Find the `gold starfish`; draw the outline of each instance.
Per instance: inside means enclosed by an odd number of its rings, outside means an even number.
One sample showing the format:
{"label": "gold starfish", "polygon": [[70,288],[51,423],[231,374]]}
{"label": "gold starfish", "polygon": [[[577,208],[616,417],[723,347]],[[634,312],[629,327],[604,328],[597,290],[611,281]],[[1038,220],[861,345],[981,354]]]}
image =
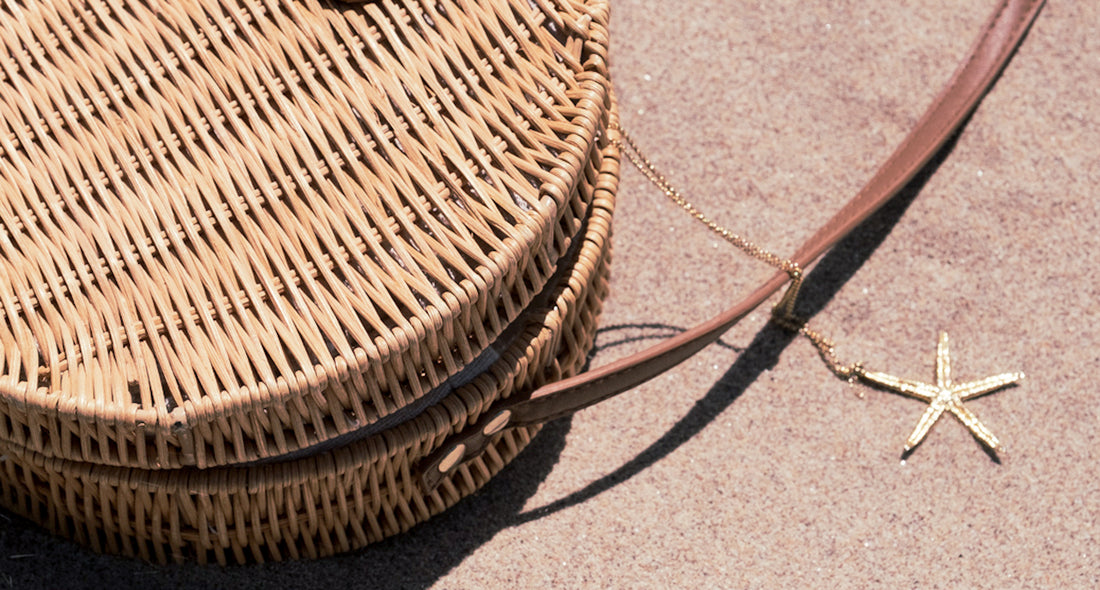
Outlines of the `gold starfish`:
{"label": "gold starfish", "polygon": [[1026,376],[1020,372],[1003,374],[959,385],[953,384],[950,373],[949,336],[944,332],[940,336],[937,352],[937,385],[901,379],[882,373],[865,371],[859,366],[853,372],[866,381],[890,390],[926,401],[930,404],[906,442],[905,450],[906,454],[919,444],[945,410],[953,414],[983,443],[992,451],[1000,449],[1000,442],[962,402],[994,391],[1022,380]]}

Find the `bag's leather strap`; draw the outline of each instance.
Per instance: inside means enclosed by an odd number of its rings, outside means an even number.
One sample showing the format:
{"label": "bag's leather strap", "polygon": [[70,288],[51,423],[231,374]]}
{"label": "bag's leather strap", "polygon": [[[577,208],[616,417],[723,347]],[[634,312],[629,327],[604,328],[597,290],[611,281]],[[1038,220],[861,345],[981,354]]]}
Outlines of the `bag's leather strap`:
{"label": "bag's leather strap", "polygon": [[[791,260],[805,268],[891,198],[920,170],[962,123],[994,81],[1042,6],[1044,0],[1002,0],[964,61],[912,131],[860,192],[817,232],[799,248]],[[673,367],[715,341],[734,324],[779,290],[790,279],[787,273],[779,272],[748,296],[708,321],[648,349],[585,373],[547,385],[522,398],[511,398],[498,402],[475,424],[454,436],[424,462],[421,482],[431,490],[467,458],[480,454],[495,434],[506,428],[540,423],[575,412],[636,386]]]}

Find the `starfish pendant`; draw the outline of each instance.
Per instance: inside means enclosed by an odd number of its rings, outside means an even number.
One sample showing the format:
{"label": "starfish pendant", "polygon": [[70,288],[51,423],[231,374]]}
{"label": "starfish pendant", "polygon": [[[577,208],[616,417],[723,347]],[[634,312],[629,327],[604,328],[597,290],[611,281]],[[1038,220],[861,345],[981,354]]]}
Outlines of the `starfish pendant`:
{"label": "starfish pendant", "polygon": [[952,382],[951,377],[948,334],[944,332],[940,336],[937,352],[937,380],[936,385],[901,379],[882,373],[866,371],[861,368],[856,369],[855,374],[869,383],[906,395],[924,400],[930,404],[906,442],[905,449],[906,454],[920,444],[932,426],[945,411],[951,412],[984,444],[992,451],[1000,449],[1000,442],[962,402],[1016,383],[1026,377],[1020,372],[1002,374],[975,381],[957,385]]}

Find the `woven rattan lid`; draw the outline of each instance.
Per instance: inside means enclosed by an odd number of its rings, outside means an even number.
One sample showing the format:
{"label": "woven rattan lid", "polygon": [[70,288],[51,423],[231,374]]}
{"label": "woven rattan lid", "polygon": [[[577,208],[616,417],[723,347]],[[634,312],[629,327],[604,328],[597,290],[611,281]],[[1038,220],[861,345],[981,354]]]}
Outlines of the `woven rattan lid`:
{"label": "woven rattan lid", "polygon": [[300,1],[33,0],[0,9],[0,122],[0,438],[37,453],[96,463],[160,468],[249,462],[299,451],[383,420],[445,385],[447,378],[476,362],[548,281],[582,225],[587,206],[574,189],[608,110],[605,2],[576,0],[382,1],[357,5]]}

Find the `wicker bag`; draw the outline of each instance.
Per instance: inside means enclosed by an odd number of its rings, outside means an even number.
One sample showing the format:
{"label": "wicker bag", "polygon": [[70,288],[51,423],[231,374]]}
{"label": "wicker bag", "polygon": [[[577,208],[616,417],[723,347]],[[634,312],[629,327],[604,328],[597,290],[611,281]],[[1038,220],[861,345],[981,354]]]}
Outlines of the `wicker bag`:
{"label": "wicker bag", "polygon": [[361,546],[424,520],[482,485],[526,444],[536,428],[510,429],[429,493],[422,493],[414,475],[417,462],[501,397],[572,374],[585,362],[606,288],[608,239],[619,164],[605,132],[613,112],[606,72],[606,2],[381,2],[358,5],[304,1],[32,0],[0,12],[3,34],[0,233],[0,388],[0,499],[5,507],[94,548],[154,560],[242,561],[325,555]]}
{"label": "wicker bag", "polygon": [[[610,224],[619,172],[618,126],[607,72],[607,0],[380,0],[357,4],[310,0],[15,0],[0,13],[0,505],[96,549],[157,561],[242,562],[327,555],[356,548],[413,526],[473,492],[521,450],[544,420],[580,409],[650,378],[700,349],[786,283],[781,272],[717,317],[645,352],[580,375],[607,289]],[[877,176],[791,259],[807,265],[903,186],[971,111],[1038,10],[1040,0],[1005,0],[948,86]]]}

